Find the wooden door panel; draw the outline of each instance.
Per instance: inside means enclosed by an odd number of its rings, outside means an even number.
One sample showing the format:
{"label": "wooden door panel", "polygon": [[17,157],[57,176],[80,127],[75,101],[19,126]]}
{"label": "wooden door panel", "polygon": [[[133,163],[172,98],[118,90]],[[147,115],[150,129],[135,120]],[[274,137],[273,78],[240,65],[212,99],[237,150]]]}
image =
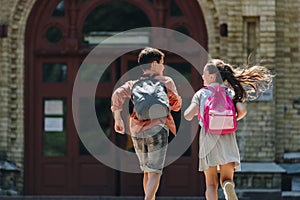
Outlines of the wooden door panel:
{"label": "wooden door panel", "polygon": [[46,187],[64,187],[67,185],[68,181],[68,168],[69,166],[64,163],[60,163],[62,164],[55,162],[57,163],[46,163],[42,165],[41,166],[43,171],[45,172],[41,178],[42,178],[42,185],[44,185]]}
{"label": "wooden door panel", "polygon": [[130,173],[120,172],[120,186],[121,184],[120,191],[120,195],[127,196],[142,196],[144,195],[143,186],[143,174],[141,173]]}
{"label": "wooden door panel", "polygon": [[98,162],[99,163],[91,163],[87,162],[89,163],[80,163],[78,169],[78,173],[79,193],[82,194],[93,194],[110,195],[114,195],[115,193],[115,178],[113,170],[106,166]]}
{"label": "wooden door panel", "polygon": [[161,188],[159,192],[160,195],[160,193],[171,194],[177,196],[189,194],[192,187],[186,187],[189,186],[196,183],[193,183],[192,176],[190,176],[190,172],[194,171],[194,167],[189,163],[181,163],[183,164],[177,163],[175,163],[165,168],[163,176],[161,183]]}
{"label": "wooden door panel", "polygon": [[[88,141],[80,141],[80,138],[78,134],[83,134],[94,130],[90,128],[89,123],[90,111],[85,108],[85,105],[94,98],[95,104],[96,115],[106,116],[98,118],[99,124],[102,128],[105,128],[107,136],[111,141],[115,141],[115,136],[112,130],[113,130],[111,120],[110,104],[108,104],[111,96],[111,87],[112,83],[109,81],[104,84],[106,86],[101,85],[97,88],[102,91],[97,93],[92,98],[86,90],[89,86],[89,80],[82,80],[82,88],[75,88],[80,91],[80,96],[75,101],[73,98],[73,108],[78,108],[72,112],[76,116],[75,123],[77,123],[78,133],[75,127],[75,124],[71,125],[74,131],[72,146],[72,154],[74,162],[73,181],[74,189],[73,193],[83,195],[116,195],[116,171],[102,163],[89,153],[89,149],[87,149],[88,144],[84,143]],[[105,153],[102,158],[108,160],[110,156],[114,154],[114,149],[105,149]],[[80,63],[78,60],[73,63]],[[104,141],[99,141],[99,145]],[[105,114],[101,113],[105,111]]]}
{"label": "wooden door panel", "polygon": [[66,194],[66,191],[68,191],[69,183],[68,176],[69,178],[69,165],[65,163],[53,162],[44,162],[40,164],[39,165],[40,169],[40,173],[37,175],[38,181],[37,180],[38,185],[37,194],[44,194],[42,195],[51,194],[56,194],[54,195],[62,194]]}

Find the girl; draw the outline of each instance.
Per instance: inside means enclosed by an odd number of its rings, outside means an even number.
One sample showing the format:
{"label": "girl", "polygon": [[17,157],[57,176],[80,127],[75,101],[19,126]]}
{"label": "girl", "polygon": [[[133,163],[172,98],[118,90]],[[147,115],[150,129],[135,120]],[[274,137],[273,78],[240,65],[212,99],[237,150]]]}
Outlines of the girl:
{"label": "girl", "polygon": [[[234,171],[240,171],[240,159],[239,150],[237,145],[235,133],[222,135],[205,132],[204,128],[202,128],[200,133],[199,142],[199,171],[204,171],[206,182],[206,198],[209,200],[218,200],[218,195],[217,191],[218,187],[218,170],[220,173],[220,183],[227,200],[236,200],[237,198],[234,188],[234,181],[233,183]],[[233,91],[229,89],[227,90],[229,95],[233,96],[233,102],[235,103],[237,114],[237,120],[241,119],[246,115],[247,111],[243,103],[247,99],[255,99],[262,92],[263,92],[271,86],[273,76],[267,68],[260,66],[255,66],[243,69],[239,68],[235,69],[231,66],[218,59],[214,59],[209,61],[204,68],[202,77],[204,81],[204,86],[209,86],[214,87],[218,84],[225,84],[234,90],[234,95],[232,95]],[[195,115],[197,115],[199,109],[202,116],[203,116],[205,102],[211,93],[211,91],[204,88],[196,92],[189,107],[185,110],[184,114],[185,120],[192,120]],[[198,124],[202,125],[201,120]]]}

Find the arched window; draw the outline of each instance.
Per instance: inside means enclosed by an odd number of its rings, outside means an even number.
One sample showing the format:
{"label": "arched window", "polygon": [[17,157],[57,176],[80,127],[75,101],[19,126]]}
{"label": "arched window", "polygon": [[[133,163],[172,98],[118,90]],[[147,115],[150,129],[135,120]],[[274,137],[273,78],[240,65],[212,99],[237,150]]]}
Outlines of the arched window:
{"label": "arched window", "polygon": [[122,1],[111,1],[101,5],[97,7],[89,14],[84,23],[82,32],[83,36],[83,42],[88,44],[97,43],[106,38],[119,32],[125,31],[136,28],[145,27],[151,27],[151,24],[148,18],[142,10],[129,3]]}

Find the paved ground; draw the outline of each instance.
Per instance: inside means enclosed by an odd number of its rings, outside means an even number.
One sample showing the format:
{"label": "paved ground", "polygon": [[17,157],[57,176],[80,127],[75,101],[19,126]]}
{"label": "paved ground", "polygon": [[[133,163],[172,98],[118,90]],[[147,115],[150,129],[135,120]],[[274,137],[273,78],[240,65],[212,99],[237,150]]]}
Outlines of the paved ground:
{"label": "paved ground", "polygon": [[[100,196],[22,196],[16,197],[18,196],[8,197],[0,196],[0,199],[3,200],[143,200],[143,197],[132,197],[128,196],[120,197]],[[156,200],[205,200],[205,198],[201,197],[157,197]]]}
{"label": "paved ground", "polygon": [[[0,196],[0,200],[143,200],[143,197],[129,196]],[[239,200],[300,200],[300,191],[298,192],[283,192],[269,191],[271,190],[265,191],[260,190],[254,191],[255,190],[251,191],[237,191],[240,197]],[[165,197],[157,197],[156,200],[205,200],[205,198],[203,197],[169,197],[163,196]],[[224,199],[220,194],[220,196],[219,200],[224,200]]]}
{"label": "paved ground", "polygon": [[[18,196],[20,197],[14,196],[8,197],[0,196],[0,200],[143,200],[143,197],[122,197],[96,196]],[[274,198],[271,196],[264,196],[260,197],[256,196],[255,197],[251,196],[253,197],[247,197],[239,198],[239,200],[290,200],[300,200],[300,198],[299,197],[279,198]],[[205,198],[203,197],[157,197],[156,200],[205,200]],[[222,198],[221,198],[218,200],[226,200]]]}
{"label": "paved ground", "polygon": [[[143,197],[97,197],[93,196],[93,197],[83,196],[79,197],[77,196],[73,196],[65,197],[67,196],[45,197],[46,196],[40,197],[34,197],[30,196],[22,197],[2,197],[2,199],[0,195],[0,199],[3,200],[143,200]],[[205,200],[205,198],[201,197],[157,197],[156,200]]]}

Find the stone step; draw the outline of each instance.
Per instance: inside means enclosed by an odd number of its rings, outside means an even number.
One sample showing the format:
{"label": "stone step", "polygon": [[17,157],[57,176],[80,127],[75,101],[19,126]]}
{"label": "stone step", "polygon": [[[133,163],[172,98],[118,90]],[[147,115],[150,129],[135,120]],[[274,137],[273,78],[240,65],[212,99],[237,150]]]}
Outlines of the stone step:
{"label": "stone step", "polygon": [[[144,200],[143,197],[131,196],[0,196],[0,200]],[[174,197],[170,196],[166,197],[157,197],[156,200],[205,200],[205,197]],[[238,199],[241,200],[251,200],[249,199],[262,200],[271,199],[273,200],[272,196],[268,196],[268,198],[267,199],[265,195],[260,198],[259,196],[252,196],[250,197],[243,197]],[[295,200],[292,198],[288,198],[286,199],[279,199],[282,200]],[[219,200],[226,200],[223,198],[219,198]]]}
{"label": "stone step", "polygon": [[[0,196],[0,200],[143,200],[143,197],[139,196],[43,196],[16,196],[18,195],[10,196]],[[260,200],[265,200],[269,199],[276,200],[300,200],[300,192],[281,192],[269,190],[236,190],[240,200],[253,200],[251,199]],[[187,197],[173,196],[158,196],[155,200],[205,200],[205,197],[185,196]],[[225,200],[223,195],[219,192],[219,200]]]}
{"label": "stone step", "polygon": [[[141,200],[145,199],[143,197],[135,196],[0,196],[0,199],[3,200]],[[205,198],[203,197],[175,197],[169,196],[171,197],[157,197],[156,200],[205,200]]]}

